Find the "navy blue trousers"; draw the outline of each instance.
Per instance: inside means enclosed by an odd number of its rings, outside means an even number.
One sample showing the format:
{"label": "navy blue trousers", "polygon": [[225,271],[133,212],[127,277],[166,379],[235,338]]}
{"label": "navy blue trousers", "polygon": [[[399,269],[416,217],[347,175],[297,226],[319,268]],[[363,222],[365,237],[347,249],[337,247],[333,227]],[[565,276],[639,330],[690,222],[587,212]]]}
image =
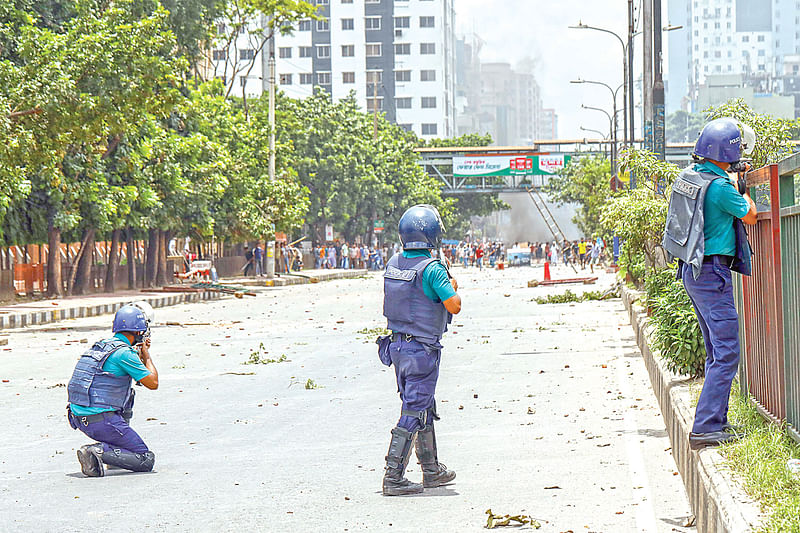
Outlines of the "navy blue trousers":
{"label": "navy blue trousers", "polygon": [[[434,406],[435,398],[435,390],[438,379],[440,358],[441,351],[437,349],[428,352],[423,345],[415,340],[407,341],[402,338],[390,344],[389,351],[396,375],[398,388],[402,402],[402,409],[420,412],[430,409]],[[397,425],[411,432],[421,429],[422,425],[419,419],[411,416],[403,415],[399,420]]]}
{"label": "navy blue trousers", "polygon": [[703,336],[706,351],[705,380],[696,409],[693,432],[702,433],[721,431],[723,425],[727,423],[728,405],[732,382],[737,372],[740,356],[738,316],[734,302],[730,267],[716,260],[712,263],[703,263],[699,278],[695,280],[690,266],[683,264],[681,274],[684,286],[693,304]]}
{"label": "navy blue trousers", "polygon": [[92,439],[102,444],[104,452],[119,448],[123,452],[129,452],[137,454],[142,454],[147,453],[149,449],[141,438],[118,413],[109,413],[101,420],[96,421],[85,426],[80,422],[80,418],[73,415],[73,421],[81,431]]}

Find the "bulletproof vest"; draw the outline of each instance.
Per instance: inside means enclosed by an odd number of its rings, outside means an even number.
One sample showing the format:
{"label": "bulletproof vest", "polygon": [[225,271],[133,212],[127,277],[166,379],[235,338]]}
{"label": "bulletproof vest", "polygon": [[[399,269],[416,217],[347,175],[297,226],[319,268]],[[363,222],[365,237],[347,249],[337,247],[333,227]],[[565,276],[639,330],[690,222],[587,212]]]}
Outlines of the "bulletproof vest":
{"label": "bulletproof vest", "polygon": [[[708,172],[698,172],[691,166],[682,171],[673,184],[662,245],[672,259],[676,258],[691,266],[695,280],[699,277],[703,262],[705,241],[704,232],[704,201],[708,188],[713,181],[724,178]],[[736,256],[731,269],[746,275],[750,275],[750,249],[745,228],[741,220],[736,218],[734,224],[736,239]]]}
{"label": "bulletproof vest", "polygon": [[120,349],[129,348],[128,344],[116,338],[96,342],[92,347],[82,355],[77,364],[68,385],[68,401],[72,404],[88,407],[96,407],[119,410],[123,409],[131,392],[132,376],[118,376],[102,370],[103,366],[110,355]]}
{"label": "bulletproof vest", "polygon": [[424,257],[406,258],[399,252],[389,260],[384,275],[384,314],[388,321],[388,328],[394,332],[412,335],[420,340],[435,343],[442,337],[452,316],[440,301],[436,302],[427,297],[424,293],[422,275],[426,267],[437,259]]}

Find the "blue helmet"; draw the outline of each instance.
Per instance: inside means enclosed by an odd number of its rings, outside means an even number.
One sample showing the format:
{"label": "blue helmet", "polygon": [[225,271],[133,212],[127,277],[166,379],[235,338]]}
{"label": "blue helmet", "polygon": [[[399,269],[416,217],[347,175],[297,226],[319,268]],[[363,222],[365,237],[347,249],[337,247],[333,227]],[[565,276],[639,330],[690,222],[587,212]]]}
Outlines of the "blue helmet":
{"label": "blue helmet", "polygon": [[444,231],[444,226],[437,209],[429,205],[417,205],[408,209],[401,217],[398,226],[400,240],[403,245],[404,250],[423,249],[438,249],[441,243],[441,237]]}
{"label": "blue helmet", "polygon": [[739,161],[741,157],[742,136],[737,122],[729,118],[721,118],[709,122],[703,129],[696,143],[694,153],[695,157],[710,159],[715,161],[731,163]]}
{"label": "blue helmet", "polygon": [[116,313],[114,317],[112,328],[112,333],[125,332],[144,332],[148,330],[148,324],[147,319],[143,311],[134,305],[129,304],[120,308]]}

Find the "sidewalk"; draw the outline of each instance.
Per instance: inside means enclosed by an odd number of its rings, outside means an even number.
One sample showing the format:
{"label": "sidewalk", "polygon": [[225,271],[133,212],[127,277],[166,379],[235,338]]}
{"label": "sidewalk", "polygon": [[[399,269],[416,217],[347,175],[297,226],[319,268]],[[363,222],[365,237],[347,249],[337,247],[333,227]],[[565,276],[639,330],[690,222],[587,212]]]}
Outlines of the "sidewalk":
{"label": "sidewalk", "polygon": [[709,448],[696,452],[690,450],[688,436],[694,415],[694,399],[696,392],[692,391],[691,380],[668,371],[663,360],[651,351],[647,332],[648,320],[645,310],[638,302],[641,293],[623,286],[622,291],[622,300],[629,314],[634,333],[652,383],[653,391],[660,405],[672,446],[672,453],[682,478],[695,515],[697,531],[712,533],[746,533],[759,530],[759,525],[765,519],[756,502],[746,494],[734,477],[717,449]]}
{"label": "sidewalk", "polygon": [[145,301],[155,308],[221,298],[222,294],[217,292],[173,293],[151,293],[134,290],[125,290],[110,294],[106,293],[92,295],[41,300],[5,305],[0,307],[0,330],[44,324],[70,319],[115,313],[123,305],[136,301]]}
{"label": "sidewalk", "polygon": [[[226,295],[222,293],[209,291],[188,293],[162,293],[144,292],[137,290],[124,290],[110,294],[104,293],[91,295],[40,300],[10,304],[0,306],[0,330],[10,329],[56,322],[64,320],[115,313],[123,305],[136,301],[146,301],[154,308],[218,299]],[[272,280],[264,278],[225,278],[220,280],[221,284],[250,286],[273,287],[312,283],[336,279],[355,278],[366,275],[367,270],[335,270],[310,270],[290,275],[285,274]],[[184,286],[191,287],[191,282],[185,282]]]}

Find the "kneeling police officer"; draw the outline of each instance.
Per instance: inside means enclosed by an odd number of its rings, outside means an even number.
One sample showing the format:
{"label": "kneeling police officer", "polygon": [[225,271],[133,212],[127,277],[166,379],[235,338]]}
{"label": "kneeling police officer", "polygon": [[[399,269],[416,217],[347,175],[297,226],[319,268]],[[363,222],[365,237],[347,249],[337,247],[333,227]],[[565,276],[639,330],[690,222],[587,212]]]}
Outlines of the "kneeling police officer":
{"label": "kneeling police officer", "polygon": [[[457,284],[441,261],[432,257],[431,251],[440,249],[443,223],[435,206],[417,205],[407,210],[401,218],[398,226],[403,252],[394,255],[387,264],[384,275],[384,313],[392,334],[378,339],[380,359],[386,365],[394,365],[398,389],[402,402],[401,416],[396,427],[392,429],[383,482],[383,495],[390,496],[420,493],[425,488],[437,487],[451,482],[457,475],[439,462],[433,421],[438,419],[435,406],[435,389],[438,378],[442,346],[439,342],[454,314],[461,312],[461,298],[456,292]],[[423,484],[413,483],[403,476],[416,438],[416,454],[423,473]]]}
{"label": "kneeling police officer", "polygon": [[[712,121],[704,127],[697,141],[693,156],[696,162],[682,171],[673,185],[663,242],[664,247],[672,257],[679,259],[678,276],[693,304],[702,333],[706,351],[705,379],[696,409],[693,427],[689,437],[690,447],[695,450],[738,438],[735,429],[727,423],[728,403],[732,382],[737,372],[740,355],[738,317],[733,298],[731,270],[747,275],[751,274],[751,252],[743,222],[755,225],[757,213],[755,204],[748,194],[743,178],[736,181],[726,171],[743,172],[747,165],[741,161],[743,144],[739,124],[732,119],[724,118]],[[754,149],[755,136],[749,128],[743,126],[747,142],[746,151]]]}
{"label": "kneeling police officer", "polygon": [[149,389],[154,390],[158,388],[158,373],[149,354],[150,338],[149,320],[142,308],[136,305],[127,305],[120,308],[115,315],[112,328],[113,337],[96,343],[79,359],[68,386],[68,397],[67,416],[72,428],[79,429],[98,443],[82,446],[77,452],[82,471],[88,477],[100,477],[104,475],[104,465],[140,472],[152,471],[156,455],[151,452],[141,438],[129,425],[133,400],[132,384],[134,380]]}

